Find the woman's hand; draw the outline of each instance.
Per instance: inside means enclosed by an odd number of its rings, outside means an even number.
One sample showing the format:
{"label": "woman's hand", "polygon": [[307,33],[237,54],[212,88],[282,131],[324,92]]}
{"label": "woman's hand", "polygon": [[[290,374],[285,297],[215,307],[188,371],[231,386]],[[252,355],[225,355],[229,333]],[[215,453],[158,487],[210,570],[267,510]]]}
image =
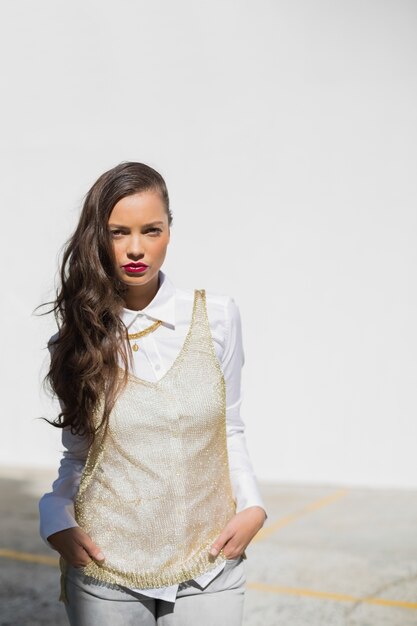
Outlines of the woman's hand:
{"label": "woman's hand", "polygon": [[266,517],[264,509],[259,506],[253,506],[245,509],[236,514],[227,524],[212,545],[210,552],[211,555],[216,556],[222,548],[227,559],[231,559],[236,558],[242,554],[250,542],[264,524]]}
{"label": "woman's hand", "polygon": [[104,561],[105,557],[101,552],[99,547],[93,542],[87,533],[82,530],[80,526],[76,526],[51,534],[47,539],[60,554],[66,562],[75,567],[82,567],[88,564],[93,559],[99,561]]}

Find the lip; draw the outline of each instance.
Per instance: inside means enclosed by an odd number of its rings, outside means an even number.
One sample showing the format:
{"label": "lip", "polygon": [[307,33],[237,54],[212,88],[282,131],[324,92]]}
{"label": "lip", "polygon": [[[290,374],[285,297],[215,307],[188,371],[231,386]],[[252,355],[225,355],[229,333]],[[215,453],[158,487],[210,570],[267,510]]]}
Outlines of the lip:
{"label": "lip", "polygon": [[145,265],[147,264],[140,263],[134,264],[136,263],[130,263],[122,266],[125,271],[129,273],[142,273],[147,270],[149,266]]}

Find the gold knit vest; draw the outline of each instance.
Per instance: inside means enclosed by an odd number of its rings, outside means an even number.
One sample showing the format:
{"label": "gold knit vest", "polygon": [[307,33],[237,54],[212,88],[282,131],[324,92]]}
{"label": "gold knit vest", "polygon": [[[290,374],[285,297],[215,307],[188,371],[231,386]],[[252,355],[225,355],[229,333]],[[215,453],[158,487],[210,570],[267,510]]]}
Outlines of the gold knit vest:
{"label": "gold knit vest", "polygon": [[106,557],[103,563],[92,561],[82,569],[84,573],[100,581],[143,589],[163,587],[189,580],[211,570],[226,558],[222,551],[215,559],[208,554],[213,542],[237,511],[231,485],[226,434],[226,390],[224,377],[215,351],[208,317],[205,290],[195,289],[191,323],[182,347],[172,366],[158,382],[142,380],[129,372],[127,385],[118,397],[109,419],[109,425],[105,438],[97,436],[89,451],[74,504],[76,521],[100,548]]}

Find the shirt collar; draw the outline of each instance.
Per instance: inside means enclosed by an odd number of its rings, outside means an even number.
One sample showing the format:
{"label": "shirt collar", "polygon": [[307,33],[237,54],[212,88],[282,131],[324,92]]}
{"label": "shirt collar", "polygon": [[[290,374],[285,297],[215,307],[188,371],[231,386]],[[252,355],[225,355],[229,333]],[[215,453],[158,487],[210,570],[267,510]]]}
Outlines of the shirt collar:
{"label": "shirt collar", "polygon": [[152,320],[159,320],[175,328],[175,287],[173,283],[163,271],[159,269],[159,277],[160,283],[158,291],[152,301],[144,308],[136,311],[123,307],[121,313],[121,318],[128,329],[133,324],[139,314],[145,315]]}

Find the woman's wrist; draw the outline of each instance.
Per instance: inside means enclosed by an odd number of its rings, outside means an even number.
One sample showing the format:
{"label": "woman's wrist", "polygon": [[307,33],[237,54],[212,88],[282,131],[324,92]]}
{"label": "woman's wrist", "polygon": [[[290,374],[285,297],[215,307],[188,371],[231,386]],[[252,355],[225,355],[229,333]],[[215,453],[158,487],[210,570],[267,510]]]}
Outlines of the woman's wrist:
{"label": "woman's wrist", "polygon": [[261,514],[262,512],[263,520],[264,522],[267,518],[267,514],[264,508],[259,505],[252,505],[254,506],[246,507],[248,508],[243,510],[250,510],[248,509],[254,510],[258,510]]}

